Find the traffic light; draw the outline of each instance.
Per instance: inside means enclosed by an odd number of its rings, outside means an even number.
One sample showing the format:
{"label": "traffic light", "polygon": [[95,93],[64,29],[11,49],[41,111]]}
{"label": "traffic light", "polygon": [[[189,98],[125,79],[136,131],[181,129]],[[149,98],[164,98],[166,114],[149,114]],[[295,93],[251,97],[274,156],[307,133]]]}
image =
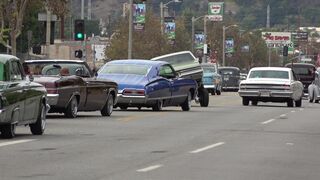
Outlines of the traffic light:
{"label": "traffic light", "polygon": [[80,58],[84,57],[83,56],[83,54],[82,50],[78,49],[80,50],[76,50],[75,53],[75,57]]}
{"label": "traffic light", "polygon": [[283,56],[288,56],[288,46],[283,46]]}
{"label": "traffic light", "polygon": [[74,40],[77,41],[83,41],[85,37],[85,33],[84,20],[78,19],[76,21],[75,19],[74,26]]}

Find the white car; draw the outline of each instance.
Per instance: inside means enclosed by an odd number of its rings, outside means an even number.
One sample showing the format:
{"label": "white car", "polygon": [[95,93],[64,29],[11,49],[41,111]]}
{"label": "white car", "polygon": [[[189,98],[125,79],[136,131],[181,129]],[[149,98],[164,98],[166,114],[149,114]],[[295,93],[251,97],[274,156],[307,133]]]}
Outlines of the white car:
{"label": "white car", "polygon": [[238,92],[242,99],[242,104],[245,106],[249,105],[250,100],[253,105],[257,105],[259,101],[264,102],[286,102],[288,107],[293,107],[294,103],[296,107],[301,107],[302,103],[303,91],[303,87],[302,82],[298,81],[294,73],[291,68],[279,67],[258,67],[250,69],[246,80],[241,81]]}
{"label": "white car", "polygon": [[312,83],[308,86],[308,90],[309,102],[310,102],[313,103],[311,102],[319,103],[320,97],[320,79],[318,71],[315,72],[315,77]]}

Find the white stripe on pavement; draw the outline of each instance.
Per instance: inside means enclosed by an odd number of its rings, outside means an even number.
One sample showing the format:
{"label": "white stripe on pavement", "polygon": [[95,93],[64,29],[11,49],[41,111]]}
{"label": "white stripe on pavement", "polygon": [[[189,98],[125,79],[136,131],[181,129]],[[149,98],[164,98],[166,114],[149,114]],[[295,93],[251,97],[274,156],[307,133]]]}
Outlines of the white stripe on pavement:
{"label": "white stripe on pavement", "polygon": [[0,143],[0,147],[11,145],[22,143],[31,142],[31,141],[35,141],[35,139],[27,139],[25,140],[18,140],[7,142]]}
{"label": "white stripe on pavement", "polygon": [[163,166],[164,165],[162,165],[158,164],[160,165],[155,165],[151,166],[141,169],[137,170],[137,172],[146,172],[154,170],[159,168]]}
{"label": "white stripe on pavement", "polygon": [[263,124],[267,124],[272,122],[276,120],[275,119],[271,119],[263,122],[260,123]]}
{"label": "white stripe on pavement", "polygon": [[220,142],[215,144],[213,144],[202,148],[189,152],[192,153],[198,153],[211,149],[225,144],[225,142]]}

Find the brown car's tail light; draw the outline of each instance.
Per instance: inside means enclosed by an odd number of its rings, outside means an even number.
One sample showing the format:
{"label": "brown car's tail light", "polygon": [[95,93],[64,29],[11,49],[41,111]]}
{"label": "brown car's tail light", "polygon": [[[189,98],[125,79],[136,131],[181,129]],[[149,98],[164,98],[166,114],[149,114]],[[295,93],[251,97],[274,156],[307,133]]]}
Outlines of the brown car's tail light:
{"label": "brown car's tail light", "polygon": [[49,83],[45,83],[45,87],[47,91],[48,94],[58,94],[57,84],[54,82],[47,82]]}

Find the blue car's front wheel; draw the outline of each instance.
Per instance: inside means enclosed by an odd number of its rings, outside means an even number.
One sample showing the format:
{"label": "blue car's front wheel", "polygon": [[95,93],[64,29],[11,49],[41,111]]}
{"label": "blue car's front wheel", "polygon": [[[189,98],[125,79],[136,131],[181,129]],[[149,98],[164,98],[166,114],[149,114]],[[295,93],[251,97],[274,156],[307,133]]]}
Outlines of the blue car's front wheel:
{"label": "blue car's front wheel", "polygon": [[161,111],[163,106],[163,101],[161,100],[157,100],[156,104],[152,107],[152,110],[155,111]]}
{"label": "blue car's front wheel", "polygon": [[186,99],[181,105],[182,110],[185,111],[189,111],[191,108],[191,104],[192,96],[191,98],[191,93],[189,90],[188,95]]}

